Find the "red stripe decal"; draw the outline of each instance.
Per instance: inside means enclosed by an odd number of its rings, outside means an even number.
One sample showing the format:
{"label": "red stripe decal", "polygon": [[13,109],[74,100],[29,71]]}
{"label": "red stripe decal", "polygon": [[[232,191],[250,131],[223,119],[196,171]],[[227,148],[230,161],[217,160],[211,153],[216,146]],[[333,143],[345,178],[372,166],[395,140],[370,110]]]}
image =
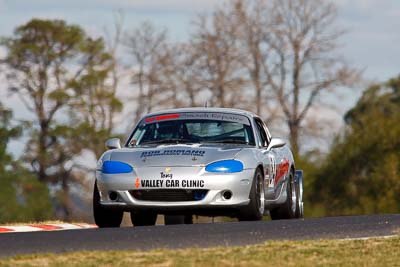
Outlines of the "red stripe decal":
{"label": "red stripe decal", "polygon": [[180,114],[170,114],[168,115],[162,115],[155,117],[146,118],[145,121],[146,123],[150,123],[156,121],[160,121],[170,119],[176,119],[180,117]]}
{"label": "red stripe decal", "polygon": [[288,172],[289,168],[289,161],[288,159],[284,159],[284,161],[279,164],[277,168],[277,172],[275,180],[275,184],[277,184],[280,179]]}
{"label": "red stripe decal", "polygon": [[161,115],[156,117],[156,120],[159,121],[169,119],[176,119],[180,117],[180,114],[171,114],[169,115]]}
{"label": "red stripe decal", "polygon": [[29,226],[42,229],[45,230],[58,230],[63,229],[63,227],[51,225],[47,225],[43,224],[45,225],[29,225]]}
{"label": "red stripe decal", "polygon": [[0,227],[0,232],[12,232],[13,230],[8,228],[4,228]]}

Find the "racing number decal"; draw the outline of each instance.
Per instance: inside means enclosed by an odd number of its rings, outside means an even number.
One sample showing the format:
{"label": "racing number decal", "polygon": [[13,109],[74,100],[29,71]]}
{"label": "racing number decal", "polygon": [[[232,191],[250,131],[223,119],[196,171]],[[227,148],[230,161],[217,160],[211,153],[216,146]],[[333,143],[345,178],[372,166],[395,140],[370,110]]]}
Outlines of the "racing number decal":
{"label": "racing number decal", "polygon": [[273,188],[275,184],[274,181],[275,181],[276,171],[276,160],[274,156],[270,154],[268,156],[269,160],[268,173],[268,188]]}

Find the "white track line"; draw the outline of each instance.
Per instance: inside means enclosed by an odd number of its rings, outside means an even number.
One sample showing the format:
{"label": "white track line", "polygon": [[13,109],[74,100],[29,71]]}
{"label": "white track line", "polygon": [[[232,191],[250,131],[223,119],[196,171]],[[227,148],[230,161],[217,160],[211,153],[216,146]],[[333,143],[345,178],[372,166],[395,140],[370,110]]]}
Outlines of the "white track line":
{"label": "white track line", "polygon": [[0,226],[0,234],[2,233],[23,232],[27,232],[48,231],[52,231],[69,230],[80,229],[97,228],[97,226],[92,224],[79,223],[75,224],[67,223],[60,223],[58,224],[54,223],[50,223],[48,224],[42,224],[22,225]]}

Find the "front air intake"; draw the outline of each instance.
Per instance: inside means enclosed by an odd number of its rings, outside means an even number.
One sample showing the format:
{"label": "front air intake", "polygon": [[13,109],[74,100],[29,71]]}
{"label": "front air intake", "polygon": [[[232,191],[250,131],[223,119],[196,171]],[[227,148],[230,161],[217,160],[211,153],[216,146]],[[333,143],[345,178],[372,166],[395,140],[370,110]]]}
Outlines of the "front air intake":
{"label": "front air intake", "polygon": [[199,189],[157,189],[145,190],[132,190],[128,192],[137,200],[144,201],[170,202],[193,201],[199,201],[205,198],[209,190]]}

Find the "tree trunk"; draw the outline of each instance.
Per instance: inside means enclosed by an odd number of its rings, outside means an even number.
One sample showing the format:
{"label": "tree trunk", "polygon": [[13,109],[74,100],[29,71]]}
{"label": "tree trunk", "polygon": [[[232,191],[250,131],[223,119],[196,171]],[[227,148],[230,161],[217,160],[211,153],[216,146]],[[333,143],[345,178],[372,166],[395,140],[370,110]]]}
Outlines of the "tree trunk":
{"label": "tree trunk", "polygon": [[292,153],[296,156],[299,154],[299,131],[300,125],[298,120],[289,120],[288,122],[289,132],[289,136]]}

